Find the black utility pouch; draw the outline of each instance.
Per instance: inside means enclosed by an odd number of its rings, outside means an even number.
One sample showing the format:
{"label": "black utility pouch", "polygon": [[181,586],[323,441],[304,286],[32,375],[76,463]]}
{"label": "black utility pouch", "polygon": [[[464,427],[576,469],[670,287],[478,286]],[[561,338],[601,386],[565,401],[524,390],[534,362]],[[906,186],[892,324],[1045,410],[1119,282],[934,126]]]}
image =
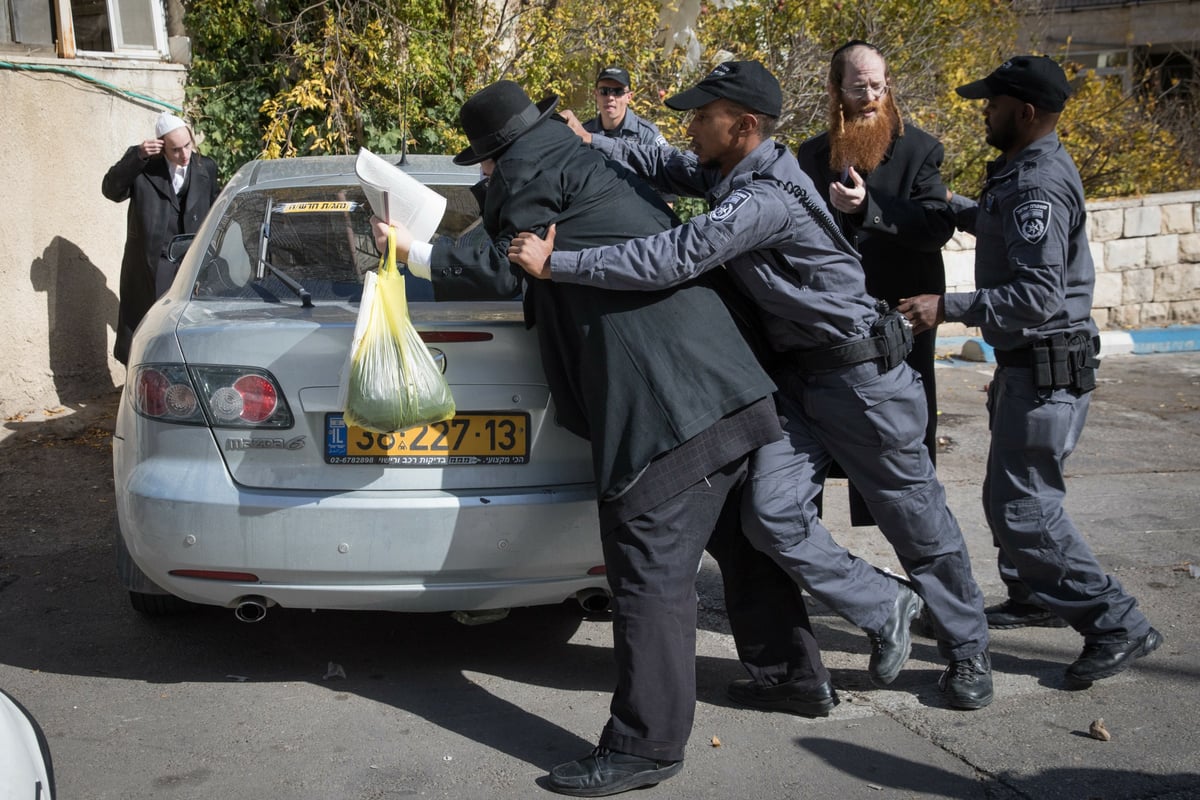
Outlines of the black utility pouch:
{"label": "black utility pouch", "polygon": [[1054,388],[1059,388],[1071,386],[1070,350],[1066,341],[1055,338],[1051,343],[1051,374]]}
{"label": "black utility pouch", "polygon": [[1037,389],[1065,388],[1072,386],[1071,349],[1067,337],[1063,335],[1056,335],[1035,343],[1032,347],[1032,361],[1034,384]]}
{"label": "black utility pouch", "polygon": [[1071,340],[1070,345],[1071,388],[1081,394],[1088,393],[1096,388],[1096,370],[1099,365],[1096,343],[1091,337],[1084,335],[1079,335]]}
{"label": "black utility pouch", "polygon": [[872,336],[882,339],[885,350],[884,355],[885,365],[888,370],[895,368],[906,358],[913,348],[913,336],[911,327],[900,313],[895,311],[890,311],[882,315],[872,327]]}
{"label": "black utility pouch", "polygon": [[1040,342],[1032,346],[1032,359],[1033,381],[1036,389],[1053,388],[1053,379],[1051,363],[1051,349]]}

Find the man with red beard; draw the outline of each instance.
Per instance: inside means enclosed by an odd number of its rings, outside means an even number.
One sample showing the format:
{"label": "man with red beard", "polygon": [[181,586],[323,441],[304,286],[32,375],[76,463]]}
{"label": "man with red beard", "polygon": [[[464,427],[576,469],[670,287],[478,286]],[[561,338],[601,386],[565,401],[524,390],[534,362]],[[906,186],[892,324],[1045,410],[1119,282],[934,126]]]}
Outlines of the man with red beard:
{"label": "man with red beard", "polygon": [[[944,154],[942,145],[927,133],[903,122],[889,82],[886,62],[878,49],[865,41],[853,40],[838,48],[832,56],[827,86],[829,98],[829,131],[803,142],[797,153],[801,168],[809,175],[829,205],[843,234],[861,253],[868,293],[895,308],[901,298],[923,293],[942,294],[946,288],[941,248],[954,233],[955,221],[940,174]],[[913,348],[906,361],[922,378],[928,412],[925,441],[931,460],[936,460],[936,425],[937,411],[934,363],[936,332],[936,326],[915,336]],[[851,485],[850,498],[852,524],[859,525],[875,524],[861,497]]]}

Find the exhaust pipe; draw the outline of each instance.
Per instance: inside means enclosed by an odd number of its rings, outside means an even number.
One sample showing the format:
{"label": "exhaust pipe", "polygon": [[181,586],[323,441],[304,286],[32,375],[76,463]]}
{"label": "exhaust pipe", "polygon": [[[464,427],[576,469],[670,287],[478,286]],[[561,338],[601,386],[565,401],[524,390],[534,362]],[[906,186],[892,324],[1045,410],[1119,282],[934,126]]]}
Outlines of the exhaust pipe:
{"label": "exhaust pipe", "polygon": [[575,595],[575,599],[585,612],[594,614],[605,613],[611,610],[611,596],[608,591],[598,588],[589,588],[578,591]]}
{"label": "exhaust pipe", "polygon": [[236,617],[240,622],[251,623],[258,622],[265,618],[269,601],[260,596],[245,596],[238,601],[234,611]]}

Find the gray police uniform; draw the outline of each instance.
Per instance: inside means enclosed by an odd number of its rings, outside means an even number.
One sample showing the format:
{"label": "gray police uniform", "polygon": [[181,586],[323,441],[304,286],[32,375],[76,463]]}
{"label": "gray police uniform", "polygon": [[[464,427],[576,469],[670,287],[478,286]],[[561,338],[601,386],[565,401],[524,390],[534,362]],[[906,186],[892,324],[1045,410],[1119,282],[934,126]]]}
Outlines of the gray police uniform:
{"label": "gray police uniform", "polygon": [[998,364],[988,395],[991,441],[983,494],[984,511],[999,549],[999,571],[1014,601],[1048,608],[1083,634],[1088,642],[1105,643],[1137,639],[1149,631],[1149,622],[1116,579],[1106,574],[1064,509],[1064,463],[1076,445],[1088,412],[1098,340],[1091,312],[1095,274],[1086,236],[1084,194],[1076,166],[1053,132],[1029,145],[1010,164],[1003,157],[989,164],[987,179],[978,205],[959,210],[958,225],[976,235],[976,292],[945,295],[945,319],[980,327],[985,340],[995,349]]}
{"label": "gray police uniform", "polygon": [[[611,130],[603,129],[599,115],[583,123],[584,129],[594,134],[598,134],[608,138],[621,140],[659,147],[667,147],[668,143],[655,124],[636,115],[628,106],[620,125]],[[663,192],[659,194],[666,203],[673,204],[678,197],[674,194]]]}
{"label": "gray police uniform", "polygon": [[627,108],[620,125],[610,131],[604,129],[599,116],[595,116],[583,123],[584,129],[592,133],[601,134],[606,137],[621,139],[631,139],[636,142],[649,145],[664,146],[668,144],[655,124],[636,115],[631,108]]}
{"label": "gray police uniform", "polygon": [[835,458],[862,492],[874,516],[933,615],[941,653],[950,660],[966,660],[986,649],[988,636],[981,594],[974,580],[965,544],[923,443],[926,418],[924,393],[916,373],[901,361],[889,367],[881,357],[830,366],[831,348],[850,343],[870,344],[879,314],[865,289],[863,272],[855,254],[839,248],[800,200],[801,193],[827,216],[814,186],[785,147],[770,140],[761,144],[727,175],[701,166],[695,156],[671,149],[639,147],[595,137],[592,145],[649,179],[659,189],[708,199],[712,211],[672,230],[621,244],[575,252],[554,252],[551,257],[552,279],[619,289],[651,289],[680,283],[724,263],[735,283],[757,306],[765,337],[779,366],[771,373],[779,388],[776,400],[786,437],[752,454],[750,486],[743,512],[746,534],[817,598],[863,629],[877,632],[891,615],[898,584],[839,546],[819,519],[815,501],[825,474]]}

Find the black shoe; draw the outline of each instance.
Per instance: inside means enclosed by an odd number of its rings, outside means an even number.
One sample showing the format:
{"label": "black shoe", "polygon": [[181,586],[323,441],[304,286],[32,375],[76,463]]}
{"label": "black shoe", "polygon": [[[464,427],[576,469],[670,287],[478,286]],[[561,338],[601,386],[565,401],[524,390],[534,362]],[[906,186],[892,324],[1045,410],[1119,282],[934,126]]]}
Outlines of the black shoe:
{"label": "black shoe", "polygon": [[992,629],[1012,629],[1026,627],[1044,627],[1059,628],[1067,626],[1067,622],[1047,609],[1035,605],[1018,603],[1010,599],[1002,603],[985,608],[988,627]]}
{"label": "black shoe", "polygon": [[911,623],[920,613],[924,604],[922,600],[906,583],[900,582],[897,595],[889,617],[882,628],[875,632],[868,631],[872,650],[868,670],[871,681],[877,686],[885,686],[893,682],[900,672],[911,653]]}
{"label": "black shoe", "polygon": [[938,689],[946,695],[950,707],[967,710],[977,710],[989,705],[993,699],[993,684],[989,653],[986,650],[970,658],[951,662],[938,681]]}
{"label": "black shoe", "polygon": [[730,698],[741,705],[768,711],[777,711],[790,713],[806,717],[827,717],[839,702],[835,691],[828,680],[813,689],[801,689],[795,681],[769,686],[763,686],[750,679],[740,679],[730,683],[727,688],[727,693]]}
{"label": "black shoe", "polygon": [[1152,628],[1143,636],[1135,639],[1112,643],[1086,643],[1080,657],[1067,668],[1066,673],[1069,682],[1078,685],[1090,685],[1093,681],[1113,676],[1127,668],[1133,660],[1147,655],[1157,649],[1162,643],[1163,637],[1156,629]]}
{"label": "black shoe", "polygon": [[614,751],[604,747],[596,747],[586,758],[558,765],[552,769],[546,781],[548,788],[558,793],[575,796],[590,797],[611,795],[637,788],[654,785],[677,774],[682,766],[683,761],[662,761]]}

